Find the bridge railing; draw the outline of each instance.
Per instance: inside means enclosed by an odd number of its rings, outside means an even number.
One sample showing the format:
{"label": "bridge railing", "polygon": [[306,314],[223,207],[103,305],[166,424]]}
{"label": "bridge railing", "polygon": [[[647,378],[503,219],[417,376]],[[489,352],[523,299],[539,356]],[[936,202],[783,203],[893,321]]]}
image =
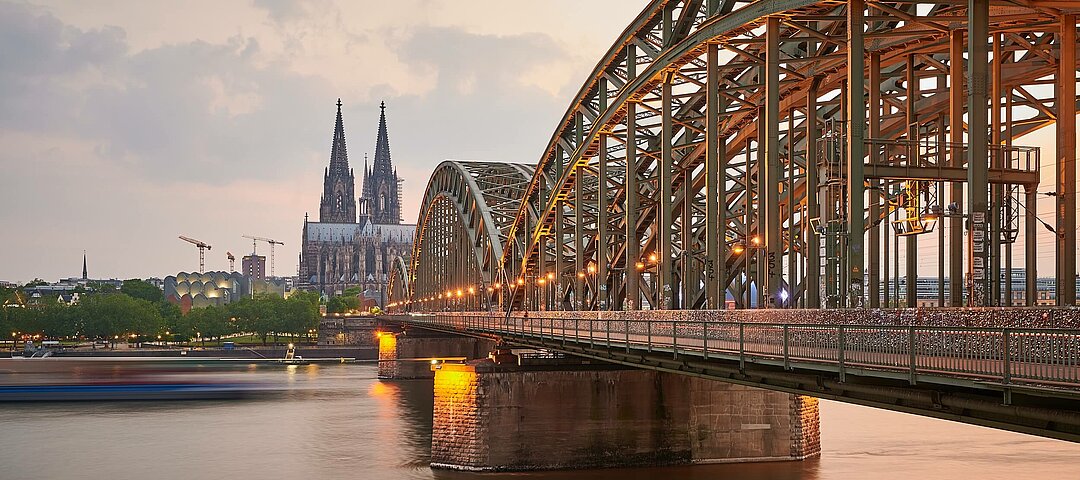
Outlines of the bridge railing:
{"label": "bridge railing", "polygon": [[522,317],[438,314],[432,315],[398,316],[398,320],[465,332],[489,334],[547,345],[565,345],[569,343],[597,348],[669,352],[675,356],[736,359],[742,364],[746,362],[770,363],[790,368],[795,364],[839,371],[841,377],[855,369],[883,371],[908,375],[913,383],[925,376],[958,377],[1000,383],[1035,383],[1080,390],[1080,329],[950,327],[907,325],[838,325],[782,323],[664,320],[638,318]]}

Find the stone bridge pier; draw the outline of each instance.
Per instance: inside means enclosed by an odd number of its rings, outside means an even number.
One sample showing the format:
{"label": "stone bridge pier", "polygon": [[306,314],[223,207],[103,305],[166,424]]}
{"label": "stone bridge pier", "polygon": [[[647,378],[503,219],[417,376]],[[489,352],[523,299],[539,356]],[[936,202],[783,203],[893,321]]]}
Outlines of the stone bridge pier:
{"label": "stone bridge pier", "polygon": [[379,356],[379,364],[378,377],[384,379],[430,379],[435,376],[430,360],[435,359],[453,358],[476,359],[485,358],[495,347],[495,340],[415,330],[409,330],[404,332],[382,332],[378,334]]}
{"label": "stone bridge pier", "polygon": [[473,471],[528,470],[799,460],[819,454],[818,399],[681,375],[608,365],[537,365],[499,364],[487,359],[461,364],[443,364],[436,370],[434,382],[434,410],[431,467]]}

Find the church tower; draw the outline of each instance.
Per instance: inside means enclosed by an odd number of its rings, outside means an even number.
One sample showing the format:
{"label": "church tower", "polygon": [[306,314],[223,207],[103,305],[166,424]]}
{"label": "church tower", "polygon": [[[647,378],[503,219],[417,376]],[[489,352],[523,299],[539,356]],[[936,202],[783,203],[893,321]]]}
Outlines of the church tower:
{"label": "church tower", "polygon": [[381,102],[380,107],[381,111],[378,130],[374,162],[371,171],[365,171],[362,196],[365,203],[366,213],[370,215],[371,221],[376,224],[401,224],[401,202],[399,186],[399,179],[391,161],[385,114],[385,103]]}
{"label": "church tower", "polygon": [[324,190],[321,201],[319,222],[328,223],[357,223],[356,204],[354,193],[354,176],[348,162],[341,109],[342,103],[338,98],[336,120],[329,166],[324,173]]}

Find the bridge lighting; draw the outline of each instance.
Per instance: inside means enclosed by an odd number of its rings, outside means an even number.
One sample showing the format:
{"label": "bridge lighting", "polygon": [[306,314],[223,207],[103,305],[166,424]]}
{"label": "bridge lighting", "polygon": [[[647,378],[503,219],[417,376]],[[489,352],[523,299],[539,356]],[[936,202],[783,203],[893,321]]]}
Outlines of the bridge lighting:
{"label": "bridge lighting", "polygon": [[553,272],[549,272],[546,274],[546,278],[550,281],[554,279],[555,275]]}
{"label": "bridge lighting", "polygon": [[585,273],[584,271],[581,271],[577,273],[577,276],[580,278],[584,278],[586,274]]}
{"label": "bridge lighting", "polygon": [[658,259],[658,257],[656,253],[654,251],[652,254],[651,252],[648,258],[650,263],[656,263]]}
{"label": "bridge lighting", "polygon": [[761,244],[761,240],[760,236],[756,236],[752,237],[752,242],[754,246],[758,246]]}
{"label": "bridge lighting", "polygon": [[789,295],[786,289],[781,288],[779,291],[779,297],[781,301],[782,302],[786,303],[787,299],[788,299]]}
{"label": "bridge lighting", "polygon": [[517,285],[521,286],[524,285],[525,282],[523,278],[518,278],[517,281]]}
{"label": "bridge lighting", "polygon": [[745,247],[741,244],[735,244],[732,249],[734,253],[738,255],[742,254],[745,250]]}
{"label": "bridge lighting", "polygon": [[636,262],[635,266],[638,271],[643,270],[645,265],[641,262]]}
{"label": "bridge lighting", "polygon": [[596,273],[597,269],[595,264],[591,263],[587,266],[587,273],[591,275]]}
{"label": "bridge lighting", "polygon": [[431,361],[430,359],[430,364],[433,365],[437,365],[439,363],[438,359],[432,359]]}
{"label": "bridge lighting", "polygon": [[501,289],[501,283],[495,283],[492,287],[496,290]]}
{"label": "bridge lighting", "polygon": [[475,294],[475,288],[471,286],[469,287],[468,288],[468,293],[471,295]]}
{"label": "bridge lighting", "polygon": [[541,286],[542,286],[546,284],[546,282],[545,278],[541,277],[542,278],[537,279],[537,284]]}
{"label": "bridge lighting", "polygon": [[456,293],[457,297],[459,298],[463,296],[463,290],[459,289],[458,289]]}

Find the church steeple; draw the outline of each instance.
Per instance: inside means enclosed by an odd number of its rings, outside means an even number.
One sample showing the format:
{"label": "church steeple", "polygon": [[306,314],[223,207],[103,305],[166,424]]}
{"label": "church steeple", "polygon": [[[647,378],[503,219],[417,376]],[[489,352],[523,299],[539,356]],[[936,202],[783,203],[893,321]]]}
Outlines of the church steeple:
{"label": "church steeple", "polygon": [[83,258],[82,277],[83,280],[87,280],[88,278],[87,266],[86,251],[84,250]]}
{"label": "church steeple", "polygon": [[352,170],[349,168],[341,107],[342,103],[339,97],[337,104],[337,110],[329,166],[326,170],[324,178],[324,190],[320,208],[320,221],[331,223],[356,223],[356,203],[354,195],[354,178]]}
{"label": "church steeple", "polygon": [[377,136],[374,162],[370,171],[366,171],[363,186],[363,200],[367,206],[367,212],[371,217],[372,221],[377,224],[401,224],[399,181],[391,160],[385,111],[386,107],[385,102],[380,102],[380,116]]}

